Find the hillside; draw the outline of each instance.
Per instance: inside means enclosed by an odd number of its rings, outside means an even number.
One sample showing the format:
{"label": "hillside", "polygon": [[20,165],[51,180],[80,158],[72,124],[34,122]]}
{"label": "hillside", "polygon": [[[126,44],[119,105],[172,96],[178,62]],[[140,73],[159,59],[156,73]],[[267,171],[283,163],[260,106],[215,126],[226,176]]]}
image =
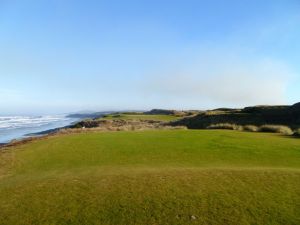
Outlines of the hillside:
{"label": "hillside", "polygon": [[114,129],[122,130],[126,129],[128,130],[145,129],[150,128],[154,129],[168,127],[168,122],[174,121],[183,118],[174,115],[164,114],[150,114],[142,113],[126,112],[121,113],[116,113],[104,115],[93,119],[89,119],[83,120],[71,126],[71,128],[97,128],[102,129],[100,128],[111,130],[116,130]]}
{"label": "hillside", "polygon": [[284,125],[288,126],[294,129],[300,127],[300,102],[291,106],[262,106],[248,107],[241,109],[223,109],[211,110],[200,113],[193,117],[188,117],[178,121],[173,122],[172,125],[182,125],[186,126],[191,129],[204,129],[213,124],[219,124],[226,123],[240,125],[253,125],[260,126],[265,124]]}
{"label": "hillside", "polygon": [[[127,112],[106,114],[94,118],[81,121],[70,127],[73,128],[101,128],[110,130],[114,130],[120,128],[119,130],[139,130],[151,128],[156,129],[160,129],[165,127],[170,128],[171,126],[176,127],[185,127],[191,129],[205,129],[214,127],[235,129],[236,126],[238,130],[244,129],[245,126],[256,126],[255,131],[262,130],[263,125],[280,126],[287,126],[282,129],[290,130],[289,133],[296,135],[300,132],[296,130],[300,128],[300,102],[291,106],[262,106],[246,107],[242,109],[219,108],[214,110],[198,111],[194,110],[182,111],[175,110],[155,109],[145,112]],[[270,131],[280,129],[280,127],[273,128],[265,130]]]}

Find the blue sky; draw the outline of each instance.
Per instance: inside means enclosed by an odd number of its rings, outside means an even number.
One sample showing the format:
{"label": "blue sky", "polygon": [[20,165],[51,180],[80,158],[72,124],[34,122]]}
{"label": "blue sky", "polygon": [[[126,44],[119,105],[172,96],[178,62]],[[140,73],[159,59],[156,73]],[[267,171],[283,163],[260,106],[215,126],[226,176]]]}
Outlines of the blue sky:
{"label": "blue sky", "polygon": [[86,1],[72,0],[0,0],[0,114],[59,113],[83,110],[107,110],[163,108],[186,109],[202,109],[220,107],[239,107],[261,104],[292,104],[300,100],[300,0],[208,0],[204,1],[182,0],[135,0]]}

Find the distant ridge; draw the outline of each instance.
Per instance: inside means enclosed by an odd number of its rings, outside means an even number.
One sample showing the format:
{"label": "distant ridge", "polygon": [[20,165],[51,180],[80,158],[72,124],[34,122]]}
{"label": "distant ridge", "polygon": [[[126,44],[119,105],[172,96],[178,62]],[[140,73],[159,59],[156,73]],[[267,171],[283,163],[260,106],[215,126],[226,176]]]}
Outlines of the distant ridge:
{"label": "distant ridge", "polygon": [[75,118],[86,119],[90,118],[91,119],[102,117],[101,116],[109,114],[114,113],[114,111],[105,111],[101,112],[90,112],[82,113],[78,112],[80,113],[75,113],[67,115],[66,117],[71,118]]}

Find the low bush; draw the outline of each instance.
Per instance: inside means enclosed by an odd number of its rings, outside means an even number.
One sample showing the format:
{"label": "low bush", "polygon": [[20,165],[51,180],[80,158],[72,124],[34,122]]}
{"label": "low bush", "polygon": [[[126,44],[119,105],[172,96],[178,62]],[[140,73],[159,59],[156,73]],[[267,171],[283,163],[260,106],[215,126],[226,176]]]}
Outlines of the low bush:
{"label": "low bush", "polygon": [[293,132],[289,127],[280,125],[264,125],[259,128],[259,131],[263,132],[267,132],[280,133],[286,135],[292,135],[293,133]]}
{"label": "low bush", "polygon": [[208,126],[207,129],[222,129],[237,130],[243,130],[243,127],[235,124],[225,123],[222,123],[218,124],[213,124]]}
{"label": "low bush", "polygon": [[256,132],[260,129],[256,126],[252,125],[245,125],[244,127],[243,125],[243,130],[252,132]]}

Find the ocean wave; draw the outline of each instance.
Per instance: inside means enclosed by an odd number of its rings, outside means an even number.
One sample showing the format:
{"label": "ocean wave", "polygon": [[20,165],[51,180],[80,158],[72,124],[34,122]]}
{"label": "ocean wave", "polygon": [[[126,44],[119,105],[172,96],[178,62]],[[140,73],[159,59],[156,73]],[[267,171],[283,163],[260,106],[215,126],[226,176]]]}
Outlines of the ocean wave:
{"label": "ocean wave", "polygon": [[51,124],[51,123],[67,121],[69,119],[64,116],[0,116],[0,129],[4,130],[7,129],[27,128],[32,127],[38,127]]}

